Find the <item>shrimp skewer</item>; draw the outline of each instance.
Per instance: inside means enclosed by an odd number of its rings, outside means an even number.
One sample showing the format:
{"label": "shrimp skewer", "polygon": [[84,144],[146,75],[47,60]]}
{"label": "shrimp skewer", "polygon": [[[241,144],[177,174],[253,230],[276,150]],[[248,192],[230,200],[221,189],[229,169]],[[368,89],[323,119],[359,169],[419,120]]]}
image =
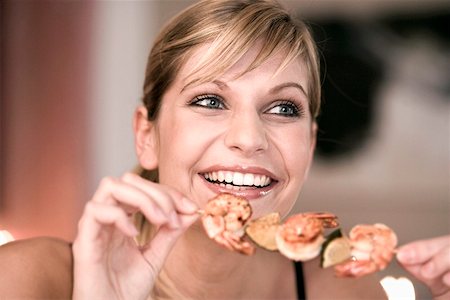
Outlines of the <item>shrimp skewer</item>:
{"label": "shrimp skewer", "polygon": [[385,269],[392,259],[394,255],[397,244],[397,237],[393,230],[384,224],[377,223],[373,225],[357,225],[353,227],[349,234],[349,239],[351,250],[351,260],[335,266],[335,272],[338,277],[359,277],[378,271]]}
{"label": "shrimp skewer", "polygon": [[[302,213],[291,216],[283,223],[271,219],[251,222],[252,231],[248,231],[246,227],[252,213],[251,206],[246,199],[229,194],[220,194],[208,202],[204,210],[197,211],[202,215],[203,225],[208,236],[219,244],[232,251],[236,251],[251,256],[255,251],[255,247],[244,239],[246,231],[251,232],[256,244],[268,250],[277,250],[283,255],[295,261],[307,261],[319,256],[325,241],[324,229],[339,227],[337,216],[331,213],[317,212]],[[397,244],[397,237],[392,229],[383,224],[363,225],[354,226],[347,237],[341,237],[346,241],[345,256],[352,258],[341,263],[334,263],[335,274],[339,277],[360,277],[386,268],[393,258]],[[266,227],[263,222],[269,222]],[[267,230],[269,225],[273,230]],[[261,234],[267,237],[261,238]]]}
{"label": "shrimp skewer", "polygon": [[245,234],[244,227],[252,215],[252,210],[250,205],[246,199],[229,194],[221,194],[208,202],[202,214],[202,220],[204,228],[208,236],[216,242],[232,251],[236,251],[248,255],[254,254],[255,249],[253,245],[243,239]]}
{"label": "shrimp skewer", "polygon": [[280,253],[289,258],[296,261],[307,261],[317,257],[320,253],[322,245],[325,240],[324,235],[323,237],[324,228],[334,228],[338,226],[337,218],[334,214],[328,213],[303,213],[292,216],[286,220],[286,222],[280,226],[276,234],[275,238],[278,249]]}

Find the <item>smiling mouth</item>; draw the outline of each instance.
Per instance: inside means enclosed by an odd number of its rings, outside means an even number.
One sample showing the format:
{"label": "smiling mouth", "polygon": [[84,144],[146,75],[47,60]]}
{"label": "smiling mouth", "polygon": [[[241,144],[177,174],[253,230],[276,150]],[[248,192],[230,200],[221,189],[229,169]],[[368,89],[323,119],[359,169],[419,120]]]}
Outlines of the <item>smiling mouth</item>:
{"label": "smiling mouth", "polygon": [[216,171],[214,172],[209,172],[201,174],[208,182],[212,183],[224,188],[235,190],[254,189],[258,189],[267,187],[271,185],[275,180],[268,176],[259,174],[247,173],[236,172],[228,171]]}

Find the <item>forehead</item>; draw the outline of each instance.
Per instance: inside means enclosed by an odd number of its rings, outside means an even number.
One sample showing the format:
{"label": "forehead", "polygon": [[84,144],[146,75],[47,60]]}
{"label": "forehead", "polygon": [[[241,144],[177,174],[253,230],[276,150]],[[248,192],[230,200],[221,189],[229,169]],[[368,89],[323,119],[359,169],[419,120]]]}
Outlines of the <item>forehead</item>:
{"label": "forehead", "polygon": [[282,52],[271,55],[254,69],[252,65],[255,61],[260,53],[261,45],[257,43],[253,46],[238,59],[237,62],[230,66],[226,66],[210,67],[206,70],[199,70],[198,68],[209,49],[209,44],[204,44],[194,49],[186,56],[185,61],[176,77],[176,81],[181,85],[183,89],[219,79],[225,82],[232,81],[236,79],[250,77],[254,79],[259,78],[268,78],[275,83],[280,80],[286,80],[298,82],[306,90],[309,81],[305,64],[302,58],[297,58],[284,65],[286,54]]}

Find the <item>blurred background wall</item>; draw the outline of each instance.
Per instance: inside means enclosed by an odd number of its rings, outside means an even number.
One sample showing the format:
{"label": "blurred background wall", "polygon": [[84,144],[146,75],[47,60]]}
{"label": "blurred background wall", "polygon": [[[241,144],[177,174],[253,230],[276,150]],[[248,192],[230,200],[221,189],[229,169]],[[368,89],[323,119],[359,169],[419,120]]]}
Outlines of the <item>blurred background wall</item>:
{"label": "blurred background wall", "polygon": [[93,77],[91,41],[94,16],[93,5],[88,3],[47,1],[2,1],[0,5],[1,58],[1,110],[0,163],[1,161],[0,227],[7,229],[19,238],[44,234],[60,235],[67,238],[73,236],[78,216],[84,200],[87,196],[88,181],[86,175],[90,174],[90,167],[87,163],[90,155],[87,150],[87,137],[90,131],[90,106],[93,102],[90,95]]}
{"label": "blurred background wall", "polygon": [[[383,1],[334,0],[322,1],[299,0],[282,2],[311,23],[323,57],[324,106],[319,121],[320,131],[315,165],[295,211],[328,210],[338,214],[347,230],[357,223],[384,222],[396,230],[401,243],[450,233],[450,47],[448,36],[450,2],[442,0],[416,1],[411,0]],[[131,126],[132,114],[140,100],[146,59],[153,38],[166,19],[194,1],[12,1],[0,1],[0,229],[8,229],[17,239],[47,234],[70,240],[75,236],[77,220],[102,176],[119,176],[136,164]],[[405,275],[394,263],[384,274]],[[418,296],[427,297],[427,292],[418,285]]]}

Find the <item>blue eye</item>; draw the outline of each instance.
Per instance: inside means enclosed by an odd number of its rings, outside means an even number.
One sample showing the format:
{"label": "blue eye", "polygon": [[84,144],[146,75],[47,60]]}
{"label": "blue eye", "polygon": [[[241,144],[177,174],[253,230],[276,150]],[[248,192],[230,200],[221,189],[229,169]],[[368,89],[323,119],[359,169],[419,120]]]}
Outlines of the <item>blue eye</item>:
{"label": "blue eye", "polygon": [[267,113],[272,114],[279,115],[287,117],[297,117],[301,115],[301,109],[299,109],[297,105],[290,101],[284,101],[277,103],[270,108],[267,112]]}
{"label": "blue eye", "polygon": [[196,97],[192,100],[191,105],[193,105],[203,107],[210,109],[225,109],[225,106],[221,97],[214,95],[201,95]]}

